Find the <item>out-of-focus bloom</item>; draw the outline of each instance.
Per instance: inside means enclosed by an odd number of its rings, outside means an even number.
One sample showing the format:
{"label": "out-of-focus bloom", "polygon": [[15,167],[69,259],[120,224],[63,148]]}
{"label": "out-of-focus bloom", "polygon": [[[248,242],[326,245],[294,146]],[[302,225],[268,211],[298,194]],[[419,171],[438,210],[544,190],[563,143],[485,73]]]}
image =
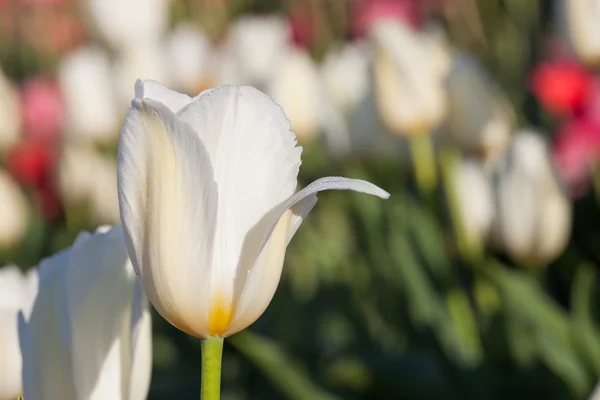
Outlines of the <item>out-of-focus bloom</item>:
{"label": "out-of-focus bloom", "polygon": [[421,17],[419,11],[418,2],[414,0],[360,0],[355,2],[352,11],[352,30],[355,35],[360,36],[367,35],[373,26],[382,21],[389,20],[401,21],[416,30],[421,24]]}
{"label": "out-of-focus bloom", "polygon": [[170,90],[153,81],[136,83],[136,94],[121,133],[118,167],[120,208],[130,256],[150,300],[161,315],[177,328],[197,337],[225,337],[244,329],[256,320],[266,309],[279,283],[286,247],[303,219],[316,203],[318,191],[330,189],[350,189],[387,198],[389,194],[368,182],[336,177],[319,179],[295,195],[301,150],[282,109],[265,94],[249,86],[223,86],[203,92],[194,99]]}
{"label": "out-of-focus bloom", "polygon": [[547,144],[542,136],[530,131],[521,131],[513,137],[509,150],[498,167],[495,191],[497,209],[492,231],[495,244],[503,250],[516,261],[527,263],[547,263],[553,261],[564,249],[570,236],[572,215],[571,204],[562,191],[553,167]]}
{"label": "out-of-focus bloom", "polygon": [[403,23],[391,21],[385,21],[377,24],[372,31],[377,48],[374,69],[375,91],[379,110],[382,120],[391,132],[403,135],[426,134],[438,128],[446,114],[447,104],[443,84],[448,69],[449,61],[443,40],[436,36],[412,31]]}
{"label": "out-of-focus bloom", "polygon": [[135,276],[125,248],[121,225],[101,228],[94,234],[81,233],[72,247],[42,261],[39,270],[39,290],[29,319],[21,317],[19,321],[19,334],[23,363],[23,396],[29,399],[94,399],[141,400],[146,398],[149,386],[151,365],[151,322],[146,300],[141,287]]}
{"label": "out-of-focus bloom", "polygon": [[307,143],[314,139],[320,130],[320,114],[319,103],[322,86],[317,66],[306,51],[298,48],[288,48],[282,56],[277,69],[272,76],[268,86],[267,92],[283,109],[291,122],[292,129],[297,135],[300,142]]}
{"label": "out-of-focus bloom", "polygon": [[575,62],[562,60],[545,62],[537,66],[532,75],[530,82],[531,90],[545,109],[557,115],[568,115],[580,109],[588,99],[594,83],[594,78],[593,74]]}
{"label": "out-of-focus bloom", "polygon": [[0,153],[4,152],[18,141],[20,135],[21,117],[20,102],[15,90],[9,80],[4,75],[0,68]]}
{"label": "out-of-focus bloom", "polygon": [[136,46],[122,53],[116,63],[114,73],[114,86],[117,94],[118,108],[124,110],[129,106],[131,99],[131,92],[125,88],[131,88],[139,77],[161,81],[165,81],[168,76],[166,61],[161,46],[152,44]]}
{"label": "out-of-focus bloom", "polygon": [[455,52],[453,56],[452,68],[447,80],[448,111],[447,124],[447,132],[453,140],[466,150],[480,155],[489,160],[496,159],[504,153],[508,145],[516,123],[515,114],[510,104],[503,94],[480,64],[467,53]]}
{"label": "out-of-focus bloom", "polygon": [[346,44],[341,48],[328,52],[321,68],[321,73],[323,82],[335,105],[339,108],[347,112],[353,110],[358,104],[367,94],[369,90],[370,80],[369,72],[370,60],[368,56],[368,43],[361,43],[359,44]]}
{"label": "out-of-focus bloom", "polygon": [[559,174],[564,181],[568,184],[571,191],[571,195],[578,196],[585,193],[594,169],[600,161],[600,122],[588,117],[582,116],[566,122],[559,130],[556,136],[553,148],[553,154]]}
{"label": "out-of-focus bloom", "polygon": [[64,57],[59,68],[59,81],[66,104],[67,130],[69,136],[76,137],[81,140],[87,140],[95,142],[106,143],[116,139],[118,134],[120,117],[115,106],[115,95],[113,90],[111,65],[107,54],[99,48],[93,47],[86,47],[78,50]]}
{"label": "out-of-focus bloom", "polygon": [[597,21],[600,17],[600,7],[595,1],[583,0],[555,0],[555,15],[557,19],[557,24],[562,34],[577,57],[584,63],[593,66],[598,66],[600,62],[600,38]]}
{"label": "out-of-focus bloom", "polygon": [[456,192],[459,210],[461,215],[464,229],[469,238],[476,238],[480,243],[487,239],[492,223],[494,216],[494,201],[490,179],[480,164],[475,161],[466,159],[461,161],[456,172]]}
{"label": "out-of-focus bloom", "polygon": [[244,16],[235,22],[230,30],[229,37],[236,63],[241,66],[244,82],[248,84],[262,86],[276,70],[281,56],[285,53],[291,34],[287,21],[279,16]]}
{"label": "out-of-focus bloom", "polygon": [[43,78],[35,78],[26,82],[21,89],[21,107],[24,136],[37,139],[50,140],[60,136],[63,128],[65,117],[65,109],[62,95],[57,82]]}
{"label": "out-of-focus bloom", "polygon": [[55,161],[55,156],[52,147],[45,142],[40,140],[27,140],[20,143],[11,150],[6,159],[6,168],[18,181],[27,186],[36,188],[42,186],[52,174]]}
{"label": "out-of-focus bloom", "polygon": [[92,27],[103,39],[115,49],[128,51],[140,45],[157,44],[161,39],[167,27],[169,16],[169,6],[170,0],[87,0],[85,2]]}
{"label": "out-of-focus bloom", "polygon": [[166,49],[169,61],[167,65],[168,73],[168,79],[177,90],[190,93],[196,93],[205,86],[211,86],[208,81],[212,78],[209,74],[209,69],[211,53],[211,43],[205,34],[199,29],[193,25],[189,24],[179,24],[173,31],[167,39]]}
{"label": "out-of-focus bloom", "polygon": [[97,224],[119,222],[119,209],[117,193],[117,181],[116,165],[114,161],[104,158],[92,148],[84,145],[66,144],[61,155],[58,170],[58,185],[60,194],[67,207],[84,203],[89,205],[92,216]]}
{"label": "out-of-focus bloom", "polygon": [[22,393],[22,380],[21,376],[22,360],[19,346],[18,325],[17,327],[18,314],[21,310],[28,319],[37,293],[38,278],[36,270],[32,270],[25,275],[15,266],[0,267],[0,355],[0,373],[2,377],[0,384],[0,400],[14,400]]}
{"label": "out-of-focus bloom", "polygon": [[0,169],[0,197],[2,205],[0,208],[0,234],[0,249],[6,249],[16,245],[23,239],[27,229],[30,215],[25,196],[15,181],[4,171]]}

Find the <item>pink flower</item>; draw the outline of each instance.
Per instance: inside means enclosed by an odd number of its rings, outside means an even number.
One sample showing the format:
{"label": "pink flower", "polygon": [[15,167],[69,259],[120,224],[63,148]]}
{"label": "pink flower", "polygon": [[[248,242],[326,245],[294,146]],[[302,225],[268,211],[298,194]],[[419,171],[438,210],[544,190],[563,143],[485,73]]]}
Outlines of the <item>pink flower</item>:
{"label": "pink flower", "polygon": [[368,34],[371,27],[376,21],[393,19],[403,21],[408,25],[416,29],[421,26],[421,16],[419,10],[418,1],[414,0],[360,0],[355,3],[352,12],[352,32],[359,37]]}
{"label": "pink flower", "polygon": [[533,72],[530,79],[531,90],[541,104],[544,109],[557,116],[571,115],[581,110],[581,109],[588,100],[593,88],[594,80],[593,74],[580,65],[570,60],[556,60],[542,63],[537,66]]}
{"label": "pink flower", "polygon": [[577,197],[585,193],[589,185],[589,182],[593,168],[597,165],[600,160],[600,121],[586,116],[581,116],[565,123],[558,132],[553,147],[553,155],[559,174],[571,190],[571,195]]}
{"label": "pink flower", "polygon": [[58,85],[55,81],[42,78],[35,78],[32,80],[28,81],[22,86],[20,95],[22,107],[22,112],[23,130],[26,137],[46,140],[56,138],[60,136],[63,126],[65,109],[62,96]]}

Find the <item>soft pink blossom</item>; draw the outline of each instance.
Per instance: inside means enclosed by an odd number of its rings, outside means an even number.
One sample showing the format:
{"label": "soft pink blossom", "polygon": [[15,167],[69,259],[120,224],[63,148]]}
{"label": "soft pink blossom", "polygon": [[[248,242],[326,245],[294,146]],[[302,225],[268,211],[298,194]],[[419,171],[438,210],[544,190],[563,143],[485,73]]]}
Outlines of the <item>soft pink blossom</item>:
{"label": "soft pink blossom", "polygon": [[42,78],[35,78],[26,82],[21,88],[20,96],[22,107],[23,132],[26,137],[36,138],[45,140],[55,138],[60,136],[63,126],[65,115],[65,111],[63,99],[58,85],[55,81]]}

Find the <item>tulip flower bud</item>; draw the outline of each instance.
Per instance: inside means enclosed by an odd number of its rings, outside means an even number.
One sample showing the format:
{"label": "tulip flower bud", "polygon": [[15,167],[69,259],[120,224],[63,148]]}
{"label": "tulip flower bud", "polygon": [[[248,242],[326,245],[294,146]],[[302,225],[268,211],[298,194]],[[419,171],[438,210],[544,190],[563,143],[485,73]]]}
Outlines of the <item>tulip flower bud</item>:
{"label": "tulip flower bud", "polygon": [[600,32],[598,29],[598,20],[600,17],[600,7],[595,1],[583,0],[554,0],[555,10],[556,24],[572,50],[579,59],[579,60],[587,65],[596,67],[600,65]]}
{"label": "tulip flower bud", "polygon": [[0,170],[0,197],[2,205],[0,208],[0,243],[0,249],[7,249],[12,247],[18,245],[25,235],[29,223],[30,213],[27,203],[26,197],[16,182],[12,179],[10,175],[3,170]]}
{"label": "tulip flower bud", "polygon": [[547,143],[542,136],[530,131],[521,131],[513,137],[509,150],[498,167],[495,190],[496,214],[492,229],[494,242],[517,262],[536,264],[551,262],[563,251],[570,237],[572,214],[571,205],[560,186],[552,164]]}
{"label": "tulip flower bud", "polygon": [[0,68],[0,154],[11,148],[18,141],[20,134],[21,119],[20,102],[16,92],[10,81],[5,76]]}

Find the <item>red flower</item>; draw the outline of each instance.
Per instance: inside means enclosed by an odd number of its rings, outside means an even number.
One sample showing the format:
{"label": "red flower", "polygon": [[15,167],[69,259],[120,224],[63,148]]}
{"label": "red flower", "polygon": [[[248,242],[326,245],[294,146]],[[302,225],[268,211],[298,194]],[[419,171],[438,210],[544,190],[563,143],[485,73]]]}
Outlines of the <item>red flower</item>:
{"label": "red flower", "polygon": [[6,161],[6,168],[18,181],[27,186],[35,188],[43,186],[52,174],[55,159],[54,152],[46,142],[40,141],[29,140],[20,143],[11,149]]}
{"label": "red flower", "polygon": [[356,3],[352,10],[352,33],[360,37],[367,34],[374,23],[381,20],[388,20],[390,19],[399,20],[416,29],[421,26],[421,17],[417,0],[361,0]]}
{"label": "red flower", "polygon": [[533,93],[544,108],[550,113],[561,116],[573,114],[581,109],[588,99],[590,95],[594,81],[594,77],[591,73],[581,66],[572,61],[566,60],[559,60],[546,62],[541,64],[534,70],[530,80],[530,86]]}

